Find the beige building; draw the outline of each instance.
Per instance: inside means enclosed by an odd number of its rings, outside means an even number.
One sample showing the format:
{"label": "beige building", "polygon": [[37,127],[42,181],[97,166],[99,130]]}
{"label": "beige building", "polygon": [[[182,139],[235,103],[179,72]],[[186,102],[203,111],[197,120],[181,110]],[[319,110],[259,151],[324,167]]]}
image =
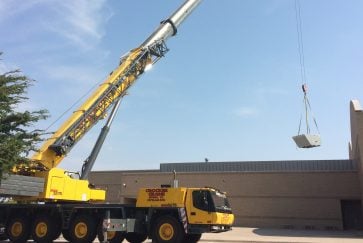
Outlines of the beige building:
{"label": "beige building", "polygon": [[162,184],[171,184],[173,180],[173,170],[177,171],[177,176],[180,186],[195,187],[212,186],[227,192],[236,218],[235,226],[295,228],[300,229],[363,229],[362,213],[363,173],[363,113],[358,101],[352,101],[350,109],[351,119],[351,141],[349,154],[350,160],[284,161],[223,162],[201,163],[160,164],[160,170],[132,171],[106,171],[92,172],[91,181],[98,186],[107,188],[107,202],[131,203],[135,200],[138,188],[143,187],[156,187]]}

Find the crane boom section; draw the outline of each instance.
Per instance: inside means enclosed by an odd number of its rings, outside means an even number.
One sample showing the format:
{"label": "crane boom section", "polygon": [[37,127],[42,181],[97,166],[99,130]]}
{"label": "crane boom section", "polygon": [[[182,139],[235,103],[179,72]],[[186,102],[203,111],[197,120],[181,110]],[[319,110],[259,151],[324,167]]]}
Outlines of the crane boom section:
{"label": "crane boom section", "polygon": [[[118,99],[123,97],[128,89],[145,70],[145,67],[149,64],[153,64],[159,60],[168,50],[165,44],[166,40],[177,33],[177,29],[182,22],[187,18],[196,7],[200,4],[201,0],[186,0],[169,18],[161,22],[160,26],[137,48],[131,51],[121,59],[120,64],[98,88],[61,126],[41,147],[37,153],[32,158],[34,164],[30,166],[30,170],[48,170],[56,167],[73,147],[99,120],[106,116],[106,112]],[[24,169],[17,168],[18,171],[29,170],[29,168]]]}
{"label": "crane boom section", "polygon": [[40,163],[48,169],[56,167],[75,144],[101,119],[105,116],[108,109],[118,98],[126,94],[127,89],[136,81],[137,77],[143,73],[146,65],[152,61],[149,51],[139,48],[131,51],[127,56],[123,58],[122,62],[99,87],[71,116],[53,135],[50,139],[47,140],[39,150],[31,159]]}

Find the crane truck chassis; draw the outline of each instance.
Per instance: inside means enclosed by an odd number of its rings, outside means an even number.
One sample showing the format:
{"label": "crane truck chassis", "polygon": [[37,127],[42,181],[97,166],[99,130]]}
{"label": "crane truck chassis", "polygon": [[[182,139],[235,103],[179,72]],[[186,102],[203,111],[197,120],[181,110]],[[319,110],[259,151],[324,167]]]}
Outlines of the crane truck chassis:
{"label": "crane truck chassis", "polygon": [[[162,21],[157,30],[137,48],[132,50],[121,58],[119,65],[99,87],[41,147],[33,156],[30,165],[19,165],[13,169],[12,173],[4,177],[0,183],[0,196],[11,196],[17,203],[0,203],[0,240],[7,239],[15,243],[25,243],[30,238],[39,243],[50,243],[62,234],[65,239],[73,243],[91,243],[97,235],[101,242],[121,242],[125,239],[132,243],[141,243],[148,237],[157,243],[169,243],[198,242],[202,233],[209,232],[217,233],[231,230],[234,219],[226,194],[214,188],[194,188],[176,187],[140,188],[134,205],[104,203],[105,191],[94,187],[87,179],[103,143],[122,98],[126,95],[127,91],[146,70],[147,66],[155,63],[169,51],[165,43],[168,38],[175,35],[179,26],[199,4],[202,0],[186,0],[183,5],[166,20]],[[80,178],[74,178],[74,174],[56,167],[74,146],[97,122],[103,118],[111,107],[113,107],[109,117],[98,138],[89,158],[85,161]]]}
{"label": "crane truck chassis", "polygon": [[61,233],[67,241],[75,243],[91,243],[97,236],[100,242],[120,243],[125,239],[132,243],[140,243],[149,238],[156,242],[162,243],[167,242],[179,243],[186,242],[197,242],[203,233],[210,232],[217,233],[231,230],[234,218],[226,194],[212,188],[182,188],[162,187],[158,188],[143,188],[139,190],[136,205],[95,203],[68,203],[18,204],[0,205],[0,224],[5,225],[5,235],[14,243],[25,243],[31,237],[35,242],[42,243],[51,242],[59,237]]}

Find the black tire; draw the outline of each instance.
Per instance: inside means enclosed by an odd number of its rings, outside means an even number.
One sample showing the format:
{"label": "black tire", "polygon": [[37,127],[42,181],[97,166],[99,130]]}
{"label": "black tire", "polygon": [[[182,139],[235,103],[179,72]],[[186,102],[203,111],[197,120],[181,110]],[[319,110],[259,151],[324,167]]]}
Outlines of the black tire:
{"label": "black tire", "polygon": [[0,236],[0,241],[6,241],[8,239],[7,236]]}
{"label": "black tire", "polygon": [[62,230],[62,235],[65,240],[69,242],[71,242],[69,231],[70,230]]}
{"label": "black tire", "polygon": [[68,232],[69,234],[69,241],[73,243],[92,243],[96,237],[97,233],[97,220],[93,219],[91,216],[87,215],[79,215],[71,221],[70,227]]}
{"label": "black tire", "polygon": [[62,229],[61,224],[57,224],[56,227],[56,231],[53,238],[53,241],[57,239],[61,236],[62,232]]}
{"label": "black tire", "polygon": [[31,234],[34,241],[40,243],[48,243],[53,241],[56,237],[57,231],[58,233],[57,223],[55,220],[45,215],[40,215],[35,218],[31,231]]}
{"label": "black tire", "polygon": [[28,219],[24,216],[21,216],[17,215],[12,217],[11,217],[6,226],[6,234],[11,242],[16,243],[26,243],[29,238],[30,234],[30,224]]}
{"label": "black tire", "polygon": [[131,243],[140,243],[144,242],[147,238],[147,235],[143,234],[133,233],[127,233],[125,238],[126,238],[127,241]]}
{"label": "black tire", "polygon": [[[108,234],[107,239],[109,243],[121,243],[125,239],[125,235],[122,233],[118,231],[113,231],[115,232],[108,232]],[[98,231],[98,238],[99,242],[103,242],[104,241],[104,237],[103,234],[102,229]]]}
{"label": "black tire", "polygon": [[52,217],[55,224],[55,233],[54,231],[53,241],[57,239],[61,236],[62,232],[62,220],[60,216],[61,215],[57,215],[57,216],[53,218],[54,217]]}
{"label": "black tire", "polygon": [[178,220],[171,216],[162,216],[156,220],[156,222],[155,226],[152,231],[152,236],[153,242],[160,243],[180,243],[184,242],[185,234],[184,230],[182,229],[181,225]]}
{"label": "black tire", "polygon": [[201,238],[202,234],[187,234],[186,233],[184,242],[189,243],[194,243],[198,242]]}

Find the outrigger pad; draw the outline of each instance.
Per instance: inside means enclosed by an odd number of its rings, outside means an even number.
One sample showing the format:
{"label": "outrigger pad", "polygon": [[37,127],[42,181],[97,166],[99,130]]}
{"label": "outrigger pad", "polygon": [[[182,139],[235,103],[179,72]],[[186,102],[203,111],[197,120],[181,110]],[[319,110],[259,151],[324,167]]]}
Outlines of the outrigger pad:
{"label": "outrigger pad", "polygon": [[321,146],[321,142],[320,135],[302,134],[300,135],[294,136],[292,137],[296,144],[299,148],[310,148],[317,147]]}

